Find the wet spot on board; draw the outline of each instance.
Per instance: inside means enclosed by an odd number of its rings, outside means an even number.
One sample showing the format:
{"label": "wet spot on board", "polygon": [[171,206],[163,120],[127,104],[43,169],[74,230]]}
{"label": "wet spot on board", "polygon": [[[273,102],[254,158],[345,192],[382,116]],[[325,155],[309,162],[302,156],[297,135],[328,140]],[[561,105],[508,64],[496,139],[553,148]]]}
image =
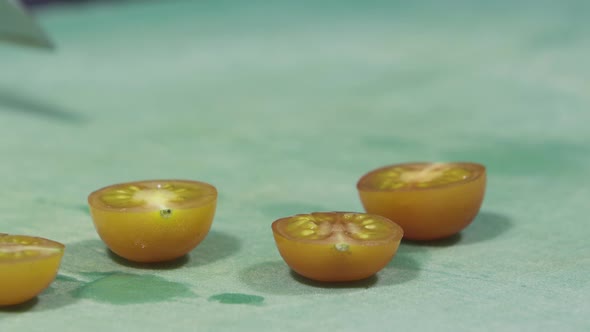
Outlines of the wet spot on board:
{"label": "wet spot on board", "polygon": [[194,295],[186,285],[176,282],[172,282],[160,277],[152,275],[141,275],[116,272],[114,273],[100,273],[96,275],[100,278],[85,285],[77,290],[74,294],[75,298],[88,299],[111,304],[119,305],[160,302],[182,297],[190,297]]}
{"label": "wet spot on board", "polygon": [[264,301],[264,297],[255,295],[244,294],[238,293],[224,293],[218,294],[209,297],[209,301],[222,303],[223,304],[240,304],[257,305],[261,305]]}

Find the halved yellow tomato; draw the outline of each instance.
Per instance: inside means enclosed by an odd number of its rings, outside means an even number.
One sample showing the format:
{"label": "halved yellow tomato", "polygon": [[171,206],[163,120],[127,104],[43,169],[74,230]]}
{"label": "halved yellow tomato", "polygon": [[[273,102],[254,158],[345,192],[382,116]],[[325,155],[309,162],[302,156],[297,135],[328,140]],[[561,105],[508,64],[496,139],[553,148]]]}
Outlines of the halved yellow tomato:
{"label": "halved yellow tomato", "polygon": [[386,266],[396,253],[404,231],[397,224],[386,218],[379,216],[361,213],[343,212],[317,212],[309,214],[301,214],[276,220],[272,225],[273,234],[278,249],[285,262],[297,273],[313,280],[333,282],[354,281],[363,279],[372,276]]}
{"label": "halved yellow tomato", "polygon": [[65,247],[63,244],[43,238],[20,235],[16,235],[0,234],[0,306],[16,305],[27,301],[33,298],[47,288],[54,280],[58,271]]}
{"label": "halved yellow tomato", "polygon": [[361,177],[357,184],[357,188],[363,205],[367,212],[384,216],[398,223],[404,230],[405,238],[413,240],[430,240],[443,238],[456,234],[469,225],[478,213],[484,198],[486,183],[486,170],[484,166],[476,163],[456,162],[448,163],[410,163],[387,166],[372,171]]}
{"label": "halved yellow tomato", "polygon": [[217,199],[217,191],[215,187],[203,182],[183,180],[151,180],[116,184],[100,189],[90,194],[88,200],[95,227],[100,237],[113,252],[129,260],[139,262],[158,262],[170,260],[183,256],[196,247],[207,235],[213,222]]}

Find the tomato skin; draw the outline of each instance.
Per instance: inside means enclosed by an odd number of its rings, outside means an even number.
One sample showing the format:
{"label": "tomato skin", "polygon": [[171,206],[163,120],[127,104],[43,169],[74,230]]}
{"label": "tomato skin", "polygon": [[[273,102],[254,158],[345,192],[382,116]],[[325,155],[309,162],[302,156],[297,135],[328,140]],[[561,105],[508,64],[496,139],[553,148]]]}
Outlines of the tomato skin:
{"label": "tomato skin", "polygon": [[170,218],[162,220],[159,211],[139,212],[126,213],[96,209],[91,207],[91,213],[97,233],[108,247],[116,254],[129,260],[140,262],[158,262],[177,259],[193,249],[207,236],[212,224],[216,207],[216,200],[206,205],[196,208],[181,210],[175,210]]}
{"label": "tomato skin", "polygon": [[368,278],[384,268],[391,260],[394,256],[399,246],[399,241],[375,246],[367,246],[351,245],[349,252],[340,252],[334,249],[333,244],[316,244],[302,243],[289,240],[282,236],[275,233],[274,236],[278,250],[289,267],[299,274],[308,278],[319,281],[334,282],[339,282],[354,281]]}
{"label": "tomato skin", "polygon": [[33,298],[47,288],[54,280],[58,270],[61,260],[61,256],[55,256],[39,261],[31,261],[0,265],[2,269],[0,276],[0,281],[2,292],[0,296],[0,306],[13,305],[25,302]]}
{"label": "tomato skin", "polygon": [[420,241],[440,239],[454,235],[468,226],[474,219],[478,213],[483,201],[486,187],[486,171],[483,165],[473,164],[481,173],[476,177],[468,181],[427,188],[417,188],[409,190],[370,190],[361,186],[361,181],[371,174],[397,165],[389,166],[370,172],[362,177],[357,186],[362,204],[367,212],[387,217],[400,225],[404,230],[405,238]]}
{"label": "tomato skin", "polygon": [[298,274],[313,280],[325,282],[344,282],[361,280],[372,276],[385,267],[394,256],[399,246],[403,233],[402,229],[396,225],[397,235],[386,241],[368,241],[364,243],[354,241],[347,243],[349,249],[345,251],[336,250],[334,243],[307,241],[298,241],[282,235],[277,224],[288,218],[281,218],[272,224],[273,235],[280,254],[289,267]]}
{"label": "tomato skin", "polygon": [[[168,261],[181,257],[189,252],[202,242],[210,230],[215,215],[217,199],[217,192],[213,186],[203,183],[199,184],[211,187],[215,195],[203,205],[173,209],[169,216],[163,217],[160,210],[152,209],[146,209],[146,211],[119,209],[105,209],[95,202],[101,190],[96,191],[89,196],[90,211],[96,231],[108,248],[118,255],[132,261],[146,263]],[[169,180],[160,180],[164,182]]]}
{"label": "tomato skin", "polygon": [[8,260],[0,260],[0,306],[7,306],[20,304],[32,299],[43,291],[52,283],[56,276],[62,259],[65,247],[63,244],[42,238],[26,237],[40,240],[56,249],[54,253],[50,255],[31,258],[15,258]]}

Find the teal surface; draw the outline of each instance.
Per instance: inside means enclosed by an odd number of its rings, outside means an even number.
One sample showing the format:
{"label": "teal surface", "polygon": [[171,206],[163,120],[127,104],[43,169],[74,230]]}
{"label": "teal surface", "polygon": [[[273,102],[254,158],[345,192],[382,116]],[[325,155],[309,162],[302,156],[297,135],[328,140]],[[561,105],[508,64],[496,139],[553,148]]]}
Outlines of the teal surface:
{"label": "teal surface", "polygon": [[[317,331],[429,330],[448,331],[590,331],[590,262],[588,214],[590,154],[590,7],[587,1],[471,2],[324,2],[128,1],[57,7],[36,14],[58,47],[54,54],[0,45],[0,179],[0,232],[39,235],[68,245],[57,280],[40,297],[22,306],[0,311],[0,331]],[[331,286],[310,282],[291,273],[276,250],[269,225],[277,218],[293,214],[324,210],[363,210],[354,187],[358,178],[371,169],[388,164],[419,160],[471,160],[488,165],[489,185],[481,212],[470,228],[450,240],[422,245],[403,242],[395,259],[375,277],[359,283]],[[109,253],[96,234],[86,207],[86,196],[95,189],[118,182],[157,178],[187,178],[213,183],[221,193],[211,234],[189,256],[174,262],[150,266],[129,263]]]}

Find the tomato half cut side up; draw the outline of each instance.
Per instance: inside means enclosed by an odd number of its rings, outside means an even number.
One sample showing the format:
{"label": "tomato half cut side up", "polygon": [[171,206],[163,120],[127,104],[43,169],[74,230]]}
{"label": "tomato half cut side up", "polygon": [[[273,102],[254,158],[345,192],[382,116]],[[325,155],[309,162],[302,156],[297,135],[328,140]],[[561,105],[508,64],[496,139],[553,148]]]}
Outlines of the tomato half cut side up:
{"label": "tomato half cut side up", "polygon": [[159,262],[173,260],[188,253],[204,240],[212,225],[217,203],[217,191],[215,187],[204,182],[184,180],[150,180],[118,184],[99,189],[89,195],[88,200],[93,221],[98,234],[107,246],[116,254],[129,260],[137,262]]}
{"label": "tomato half cut side up", "polygon": [[280,254],[289,267],[297,273],[310,279],[328,282],[341,282],[361,280],[370,277],[385,267],[395,255],[404,232],[396,223],[384,217],[362,213],[344,212],[317,212],[309,214],[302,214],[279,219],[273,222],[272,229],[275,241]]}
{"label": "tomato half cut side up", "polygon": [[43,291],[52,283],[56,276],[64,253],[65,247],[63,244],[43,238],[21,235],[11,235],[0,233],[0,306],[7,306],[20,304],[32,299]]}
{"label": "tomato half cut side up", "polygon": [[404,230],[405,238],[412,240],[433,240],[448,237],[458,233],[470,224],[478,214],[484,198],[486,183],[486,168],[482,164],[466,162],[431,163],[421,162],[391,165],[374,170],[361,177],[357,184],[357,188],[363,205],[367,212],[384,216],[398,223]]}

